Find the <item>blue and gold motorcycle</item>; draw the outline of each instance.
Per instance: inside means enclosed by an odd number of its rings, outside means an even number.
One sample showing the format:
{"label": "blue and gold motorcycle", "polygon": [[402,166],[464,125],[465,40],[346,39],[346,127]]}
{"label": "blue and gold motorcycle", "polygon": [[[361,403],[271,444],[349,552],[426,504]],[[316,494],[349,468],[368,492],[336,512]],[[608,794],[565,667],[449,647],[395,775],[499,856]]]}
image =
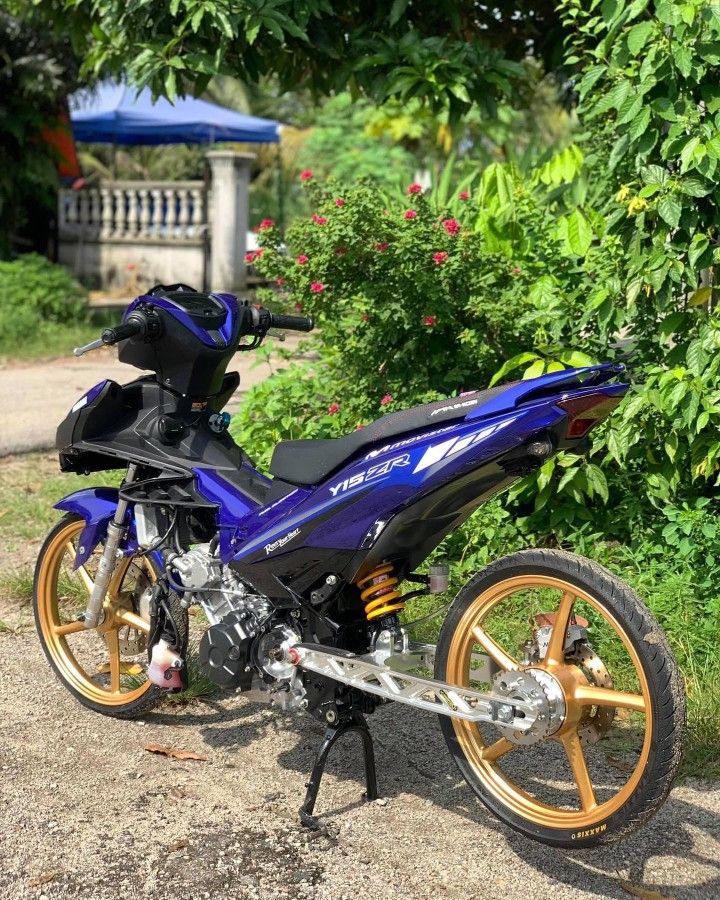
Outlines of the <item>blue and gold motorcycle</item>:
{"label": "blue and gold motorcycle", "polygon": [[517,830],[548,845],[585,847],[626,834],[656,811],[667,795],[679,762],[685,722],[681,677],[658,623],[633,591],[604,567],[561,550],[537,549],[513,553],[489,565],[462,588],[447,610],[436,646],[414,639],[418,624],[409,615],[413,597],[448,591],[448,565],[417,569],[480,505],[564,449],[582,453],[592,428],[608,416],[626,392],[621,365],[607,364],[563,371],[394,412],[344,438],[280,442],[265,475],[230,437],[225,406],[240,378],[225,370],[236,351],[256,348],[273,328],[311,331],[311,319],[275,314],[222,293],[200,293],[185,285],[154,288],[128,305],[121,324],[75,354],[117,343],[120,359],[149,373],[126,385],[104,380],[79,399],[56,431],[60,465],[64,472],[125,471],[120,488],[91,487],[64,498],[56,507],[65,514],[44,542],[37,564],[33,597],[38,633],[52,669],[80,703],[103,714],[126,718],[147,713],[167,692],[187,686],[188,608],[198,604],[208,622],[198,646],[199,666],[216,685],[289,709],[307,710],[327,726],[300,817],[310,827],[327,754],[343,733],[359,732],[364,744],[368,799],[377,796],[374,753],[365,717],[381,705],[399,703],[437,714],[449,751],[471,789],[500,819]]}

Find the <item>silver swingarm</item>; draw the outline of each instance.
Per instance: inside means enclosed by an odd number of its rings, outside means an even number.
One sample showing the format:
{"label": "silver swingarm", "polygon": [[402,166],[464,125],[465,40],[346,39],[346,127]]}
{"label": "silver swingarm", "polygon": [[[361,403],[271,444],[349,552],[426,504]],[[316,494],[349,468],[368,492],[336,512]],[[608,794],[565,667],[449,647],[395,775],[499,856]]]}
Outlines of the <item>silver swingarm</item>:
{"label": "silver swingarm", "polygon": [[358,655],[313,644],[297,644],[287,650],[287,658],[295,665],[373,695],[439,714],[474,722],[502,724],[519,731],[528,731],[534,724],[538,714],[537,708],[523,701],[417,676],[405,671],[399,671],[398,658],[403,654],[392,654],[393,667],[375,658],[376,654]]}

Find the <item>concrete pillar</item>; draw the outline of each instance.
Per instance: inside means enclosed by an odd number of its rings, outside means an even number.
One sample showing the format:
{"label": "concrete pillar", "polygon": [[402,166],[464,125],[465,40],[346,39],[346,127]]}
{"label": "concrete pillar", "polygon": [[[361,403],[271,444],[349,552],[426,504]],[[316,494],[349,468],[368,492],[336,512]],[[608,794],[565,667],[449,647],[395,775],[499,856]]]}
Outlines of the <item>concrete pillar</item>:
{"label": "concrete pillar", "polygon": [[236,291],[246,288],[246,265],[244,260],[248,227],[250,166],[255,157],[251,154],[228,150],[213,150],[206,155],[211,167],[211,184],[212,196],[210,213],[211,231],[210,291]]}

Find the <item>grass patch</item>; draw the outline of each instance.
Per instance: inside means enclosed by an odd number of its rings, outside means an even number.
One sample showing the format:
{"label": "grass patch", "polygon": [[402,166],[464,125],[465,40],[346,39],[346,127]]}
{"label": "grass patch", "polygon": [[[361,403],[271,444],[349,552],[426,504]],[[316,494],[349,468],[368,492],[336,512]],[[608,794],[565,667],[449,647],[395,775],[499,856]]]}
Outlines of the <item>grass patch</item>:
{"label": "grass patch", "polygon": [[56,455],[33,454],[0,462],[0,543],[10,553],[29,542],[39,543],[63,514],[53,508],[57,501],[71,492],[96,484],[118,485],[123,473],[119,471],[96,474],[91,482],[86,476],[60,473]]}
{"label": "grass patch", "polygon": [[708,664],[702,671],[693,673],[687,682],[688,741],[681,771],[683,775],[704,778],[720,778],[720,730],[717,725],[720,718],[720,664],[711,668]]}
{"label": "grass patch", "polygon": [[21,605],[26,605],[32,601],[33,591],[33,572],[29,569],[24,569],[17,571],[0,571],[0,599],[11,600]]}
{"label": "grass patch", "polygon": [[0,361],[17,360],[28,360],[48,358],[71,357],[73,348],[98,338],[103,327],[94,322],[77,324],[65,324],[47,323],[30,333],[21,342],[14,339],[0,337]]}
{"label": "grass patch", "polygon": [[209,699],[217,695],[219,691],[218,685],[209,678],[202,670],[199,664],[197,644],[193,644],[189,647],[186,659],[188,682],[188,686],[184,691],[167,695],[166,702],[173,705],[184,705],[203,700]]}

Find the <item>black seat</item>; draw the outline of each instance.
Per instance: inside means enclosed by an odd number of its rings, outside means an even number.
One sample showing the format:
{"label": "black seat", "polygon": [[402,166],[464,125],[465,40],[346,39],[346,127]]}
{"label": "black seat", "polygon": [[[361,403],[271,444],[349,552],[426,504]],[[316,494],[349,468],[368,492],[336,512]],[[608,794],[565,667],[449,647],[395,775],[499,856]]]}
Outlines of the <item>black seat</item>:
{"label": "black seat", "polygon": [[457,397],[436,401],[384,416],[364,428],[338,439],[298,440],[280,442],[275,448],[268,470],[277,478],[296,485],[312,485],[317,484],[355,455],[382,441],[417,431],[444,421],[461,419],[474,407],[487,402],[507,390],[512,385],[506,384],[483,391],[470,392]]}

